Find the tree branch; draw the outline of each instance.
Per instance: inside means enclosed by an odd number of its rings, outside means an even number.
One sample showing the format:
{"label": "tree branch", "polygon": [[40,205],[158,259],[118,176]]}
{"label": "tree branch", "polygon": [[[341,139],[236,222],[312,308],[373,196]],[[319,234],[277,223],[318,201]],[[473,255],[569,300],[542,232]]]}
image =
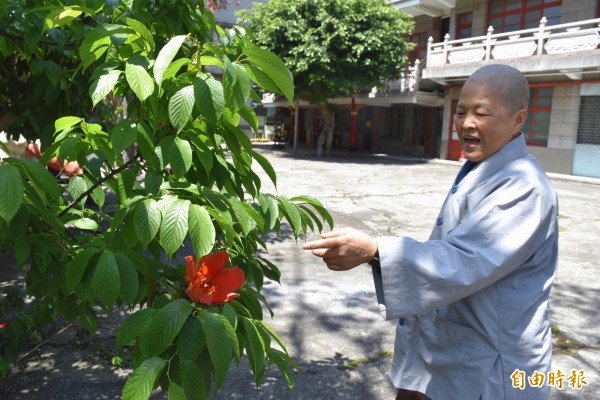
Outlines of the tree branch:
{"label": "tree branch", "polygon": [[60,212],[58,216],[61,217],[63,216],[84,198],[92,193],[96,188],[100,186],[105,182],[113,177],[117,174],[129,168],[132,164],[138,160],[139,155],[128,161],[118,168],[111,170],[111,172],[98,180],[87,190],[83,193],[76,199],[68,204],[64,210]]}
{"label": "tree branch", "polygon": [[[24,41],[25,41],[25,37],[17,35],[1,30],[0,31],[0,35],[13,40]],[[59,44],[53,41],[43,40],[41,39],[37,42],[42,45],[55,46],[59,46]],[[74,46],[70,43],[66,43],[65,42],[64,47],[72,47]]]}

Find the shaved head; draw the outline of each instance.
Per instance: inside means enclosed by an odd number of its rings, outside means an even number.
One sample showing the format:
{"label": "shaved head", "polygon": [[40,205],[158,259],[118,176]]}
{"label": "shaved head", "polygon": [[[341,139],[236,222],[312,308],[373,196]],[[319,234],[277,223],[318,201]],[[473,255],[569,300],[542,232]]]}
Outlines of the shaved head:
{"label": "shaved head", "polygon": [[464,85],[484,86],[490,89],[496,95],[499,102],[511,113],[513,113],[521,109],[527,109],[529,100],[529,85],[523,74],[515,68],[506,65],[498,64],[492,64],[483,67],[475,71],[467,80]]}

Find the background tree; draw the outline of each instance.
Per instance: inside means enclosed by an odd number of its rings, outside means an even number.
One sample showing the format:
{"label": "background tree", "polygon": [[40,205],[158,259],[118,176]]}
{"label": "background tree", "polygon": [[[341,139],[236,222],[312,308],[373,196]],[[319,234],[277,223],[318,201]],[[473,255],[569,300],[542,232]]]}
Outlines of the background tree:
{"label": "background tree", "polygon": [[333,117],[331,108],[324,106],[327,100],[335,97],[354,94],[366,87],[381,86],[383,81],[398,78],[407,61],[407,51],[413,48],[407,38],[414,26],[411,16],[401,12],[384,0],[294,0],[272,0],[266,4],[257,4],[252,9],[239,11],[241,22],[247,24],[256,42],[281,57],[294,76],[297,97],[322,106],[325,119],[324,131],[328,138],[329,151],[333,132]]}
{"label": "background tree", "polygon": [[[26,283],[26,292],[14,286],[0,295],[0,375],[6,375],[20,350],[43,339],[49,325],[60,317],[68,323],[77,322],[91,334],[98,329],[98,313],[110,313],[116,306],[134,311],[118,328],[116,340],[119,345],[134,345],[134,370],[123,389],[123,399],[148,398],[152,389],[161,386],[170,398],[206,399],[220,388],[232,363],[246,353],[258,384],[269,364],[278,366],[291,386],[293,363],[279,337],[263,320],[263,311],[271,311],[261,293],[264,279],[279,280],[280,270],[264,256],[265,236],[288,222],[296,239],[308,230],[319,230],[332,219],[318,200],[307,196],[288,198],[263,192],[256,168],[262,168],[274,185],[277,177],[269,161],[253,149],[249,138],[237,127],[242,117],[256,132],[259,119],[246,103],[259,100],[255,84],[294,99],[291,74],[279,58],[249,41],[243,29],[223,29],[216,25],[214,15],[199,1],[11,0],[0,3],[0,114],[10,135],[42,140],[40,161],[7,157],[0,160],[0,253],[13,255]],[[83,170],[73,176],[43,168],[54,157],[79,164]]]}

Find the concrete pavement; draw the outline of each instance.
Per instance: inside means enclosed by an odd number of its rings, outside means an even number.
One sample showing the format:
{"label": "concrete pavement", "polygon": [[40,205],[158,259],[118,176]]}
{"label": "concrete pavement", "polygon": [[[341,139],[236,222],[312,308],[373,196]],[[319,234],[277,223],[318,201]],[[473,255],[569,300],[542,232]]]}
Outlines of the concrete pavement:
{"label": "concrete pavement", "polygon": [[[268,322],[282,338],[294,359],[301,365],[301,371],[295,374],[295,387],[291,392],[279,372],[273,368],[266,373],[265,381],[256,389],[247,367],[232,370],[217,399],[393,399],[396,393],[387,379],[396,323],[383,321],[377,309],[370,269],[362,266],[345,273],[330,272],[318,259],[301,249],[302,240],[296,243],[288,230],[280,235],[268,237],[269,259],[282,269],[281,285],[267,282],[264,293],[275,313],[275,318]],[[274,152],[268,144],[256,147],[272,162],[278,176],[277,194],[288,196],[307,194],[320,199],[333,215],[336,226],[351,226],[375,235],[407,235],[419,240],[426,240],[438,211],[459,167],[458,163],[335,152],[331,157],[317,158],[311,149],[299,149],[299,155],[292,156],[289,149]],[[597,264],[600,254],[600,181],[579,182],[556,176],[553,181],[559,195],[561,236],[558,275],[551,297],[552,319],[556,331],[553,370],[569,375],[572,370],[583,371],[587,385],[580,389],[570,388],[566,379],[562,390],[553,387],[551,399],[595,399],[600,391],[600,315],[597,308],[600,298],[600,268]],[[10,399],[119,399],[127,370],[116,369],[110,365],[114,327],[120,317],[116,315],[102,322],[103,329],[97,337],[83,337],[72,331],[64,331],[32,355],[24,359],[9,382],[0,383],[0,398],[4,392]],[[275,193],[264,173],[264,191]],[[154,398],[167,398],[158,392]]]}

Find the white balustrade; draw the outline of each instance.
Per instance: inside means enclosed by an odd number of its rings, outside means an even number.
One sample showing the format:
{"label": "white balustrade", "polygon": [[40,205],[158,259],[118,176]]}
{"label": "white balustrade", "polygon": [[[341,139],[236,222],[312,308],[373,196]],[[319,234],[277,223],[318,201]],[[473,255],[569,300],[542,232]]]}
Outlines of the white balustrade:
{"label": "white balustrade", "polygon": [[466,63],[495,59],[501,60],[513,58],[531,57],[535,55],[554,54],[595,50],[600,44],[600,18],[557,25],[547,26],[547,19],[542,17],[539,27],[530,29],[494,34],[493,27],[489,27],[486,36],[481,36],[455,40],[450,40],[450,36],[446,35],[443,42],[434,44],[431,36],[428,41],[427,58],[427,67]]}

